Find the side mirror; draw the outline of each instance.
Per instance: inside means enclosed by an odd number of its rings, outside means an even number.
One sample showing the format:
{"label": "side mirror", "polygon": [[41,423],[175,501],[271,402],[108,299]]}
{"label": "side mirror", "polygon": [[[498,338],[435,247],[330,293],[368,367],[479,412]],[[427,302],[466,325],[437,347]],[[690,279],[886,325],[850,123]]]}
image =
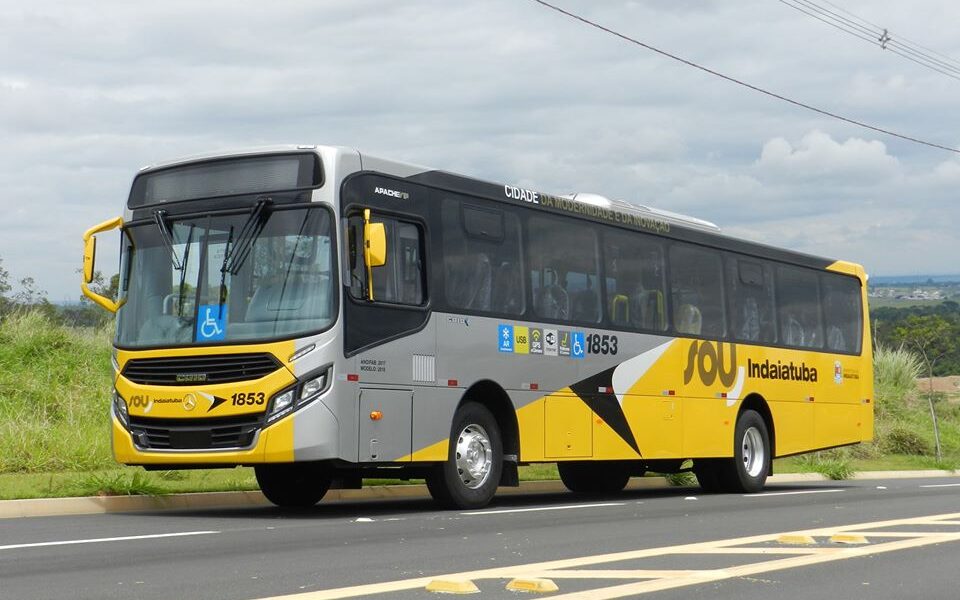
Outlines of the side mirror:
{"label": "side mirror", "polygon": [[366,264],[372,267],[379,267],[386,264],[386,241],[385,228],[383,223],[372,223],[366,222],[364,228],[364,240],[365,258]]}
{"label": "side mirror", "polygon": [[84,245],[83,264],[83,280],[87,285],[93,281],[96,250],[96,238],[91,236],[85,239]]}
{"label": "side mirror", "polygon": [[88,284],[93,281],[95,270],[96,238],[94,236],[99,233],[122,227],[123,223],[122,217],[117,217],[99,224],[87,230],[83,236],[84,247],[83,262],[83,279],[81,283],[81,287],[83,294],[102,307],[111,312],[116,312],[122,305],[124,301],[115,301],[98,294],[90,289]]}
{"label": "side mirror", "polygon": [[364,209],[364,237],[363,241],[364,259],[367,271],[367,292],[368,300],[374,301],[372,269],[386,264],[387,249],[385,227],[383,223],[370,223],[371,209]]}

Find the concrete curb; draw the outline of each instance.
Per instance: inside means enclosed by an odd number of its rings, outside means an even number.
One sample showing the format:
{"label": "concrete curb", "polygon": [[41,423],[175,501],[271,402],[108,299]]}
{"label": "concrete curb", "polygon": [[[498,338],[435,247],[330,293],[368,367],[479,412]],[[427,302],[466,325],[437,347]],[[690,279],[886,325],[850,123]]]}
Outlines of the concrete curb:
{"label": "concrete curb", "polygon": [[[0,501],[0,519],[24,517],[57,516],[173,510],[243,508],[271,506],[259,491],[237,492],[187,493],[158,496],[122,496],[12,500]],[[425,484],[407,485],[370,486],[357,490],[332,490],[324,497],[324,502],[416,498],[429,498]],[[959,477],[958,473],[941,470],[921,471],[877,471],[856,473],[853,478],[858,480],[939,477]],[[561,493],[567,490],[560,481],[525,481],[517,488],[500,488],[497,495]],[[771,476],[767,481],[771,484],[828,481],[825,476],[815,473],[790,473]],[[664,477],[632,478],[627,487],[628,490],[669,488],[667,481]]]}

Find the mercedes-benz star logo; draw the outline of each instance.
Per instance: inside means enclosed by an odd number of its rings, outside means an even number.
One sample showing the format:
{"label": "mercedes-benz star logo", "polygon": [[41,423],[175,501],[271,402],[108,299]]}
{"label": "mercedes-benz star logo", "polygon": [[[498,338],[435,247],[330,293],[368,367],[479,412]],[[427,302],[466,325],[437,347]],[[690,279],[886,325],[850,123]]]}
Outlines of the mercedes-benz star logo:
{"label": "mercedes-benz star logo", "polygon": [[185,395],[182,405],[185,411],[191,411],[195,408],[197,404],[197,398],[193,393],[189,393]]}

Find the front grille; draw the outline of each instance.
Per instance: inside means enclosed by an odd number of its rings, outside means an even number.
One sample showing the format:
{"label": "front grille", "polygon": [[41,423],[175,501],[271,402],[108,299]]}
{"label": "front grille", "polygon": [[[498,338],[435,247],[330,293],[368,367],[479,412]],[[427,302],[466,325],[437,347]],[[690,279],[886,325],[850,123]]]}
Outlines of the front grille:
{"label": "front grille", "polygon": [[246,448],[252,445],[257,432],[261,429],[263,423],[262,415],[246,416],[212,419],[157,419],[131,416],[129,428],[135,442],[141,449],[166,450],[211,450],[237,448]]}
{"label": "front grille", "polygon": [[150,385],[182,386],[225,383],[254,380],[265,376],[282,367],[281,363],[270,353],[246,353],[238,354],[133,359],[125,364],[122,375],[134,383]]}

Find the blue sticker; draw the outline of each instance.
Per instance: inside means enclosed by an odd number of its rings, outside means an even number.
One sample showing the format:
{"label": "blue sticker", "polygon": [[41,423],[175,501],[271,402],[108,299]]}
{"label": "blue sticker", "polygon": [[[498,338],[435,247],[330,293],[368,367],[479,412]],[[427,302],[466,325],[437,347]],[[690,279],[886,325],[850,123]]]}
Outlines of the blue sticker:
{"label": "blue sticker", "polygon": [[500,352],[511,353],[514,351],[514,340],[513,325],[501,324],[498,327],[498,348]]}
{"label": "blue sticker", "polygon": [[574,331],[572,334],[571,357],[575,359],[583,359],[585,356],[585,339],[584,332],[580,331]]}
{"label": "blue sticker", "polygon": [[226,335],[227,307],[224,305],[200,305],[196,325],[196,341],[215,341],[224,340]]}

